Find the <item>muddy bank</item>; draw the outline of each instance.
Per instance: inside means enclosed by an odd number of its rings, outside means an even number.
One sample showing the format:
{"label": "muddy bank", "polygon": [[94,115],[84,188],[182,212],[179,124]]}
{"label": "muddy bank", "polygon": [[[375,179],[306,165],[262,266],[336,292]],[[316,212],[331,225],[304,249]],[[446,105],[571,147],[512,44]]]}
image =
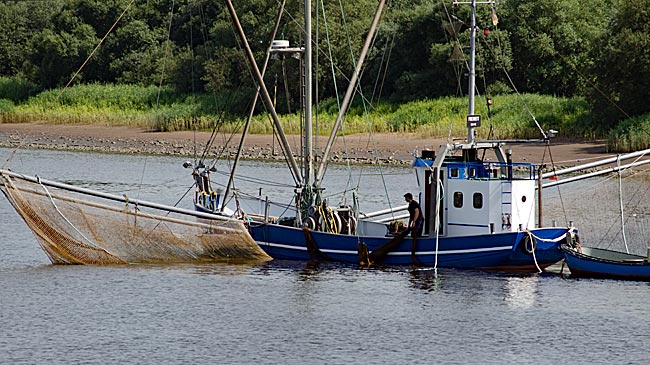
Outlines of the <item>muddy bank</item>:
{"label": "muddy bank", "polygon": [[[177,132],[150,132],[139,128],[95,126],[91,125],[49,125],[28,123],[30,124],[0,124],[0,146],[11,148],[30,148],[111,153],[124,153],[187,156],[202,155],[212,133],[183,131]],[[384,164],[409,166],[412,162],[413,152],[425,149],[437,150],[439,145],[449,142],[445,139],[432,139],[410,134],[374,134],[373,136],[363,135],[354,135],[338,138],[332,150],[331,157],[334,162],[342,162],[349,159],[355,163],[372,163],[377,158]],[[614,155],[606,152],[605,142],[584,142],[552,141],[550,152],[543,144],[514,144],[509,146],[513,151],[515,160],[550,164],[551,158],[556,165],[571,166]],[[284,160],[279,141],[272,135],[251,135],[247,137],[243,155],[245,159],[264,160]],[[235,156],[241,135],[217,134],[208,156]],[[287,138],[294,154],[298,154],[301,149],[299,136],[292,135]],[[326,145],[327,136],[319,136],[315,142],[315,147],[321,149]]]}

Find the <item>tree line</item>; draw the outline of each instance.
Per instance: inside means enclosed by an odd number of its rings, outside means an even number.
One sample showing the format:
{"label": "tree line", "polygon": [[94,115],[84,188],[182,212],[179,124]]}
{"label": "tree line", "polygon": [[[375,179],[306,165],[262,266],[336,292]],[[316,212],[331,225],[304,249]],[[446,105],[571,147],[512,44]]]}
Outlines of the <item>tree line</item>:
{"label": "tree line", "polygon": [[[244,113],[254,91],[254,84],[224,1],[211,0],[50,0],[46,1],[0,1],[0,76],[15,78],[25,91],[16,94],[15,99],[25,98],[37,92],[65,85],[76,75],[74,83],[103,83],[165,85],[179,93],[208,92],[231,96],[230,112]],[[650,0],[506,0],[495,6],[478,6],[478,31],[477,86],[483,95],[518,92],[585,98],[591,104],[596,128],[610,129],[622,120],[649,113],[650,53],[650,26],[647,21]],[[467,93],[468,6],[440,0],[391,0],[383,16],[363,73],[362,86],[366,100],[398,103]],[[318,98],[336,108],[335,95],[344,91],[377,5],[377,0],[314,1],[314,38],[319,41],[315,51]],[[264,56],[281,1],[238,0],[235,6],[259,65]],[[270,61],[265,80],[277,100],[277,108],[282,112],[295,111],[300,99],[299,60],[289,56]],[[300,46],[303,1],[288,0],[277,38],[289,40],[292,46]]]}

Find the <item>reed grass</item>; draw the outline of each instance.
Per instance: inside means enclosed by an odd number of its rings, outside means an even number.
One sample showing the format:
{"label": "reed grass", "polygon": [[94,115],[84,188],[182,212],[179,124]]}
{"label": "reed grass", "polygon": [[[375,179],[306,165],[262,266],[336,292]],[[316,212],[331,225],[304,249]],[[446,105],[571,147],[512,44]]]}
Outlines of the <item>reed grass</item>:
{"label": "reed grass", "polygon": [[634,117],[633,117],[623,121],[616,126],[609,134],[607,140],[608,148],[610,152],[615,152],[626,153],[650,148],[650,114],[646,114]]}
{"label": "reed grass", "polygon": [[[132,126],[161,131],[190,130],[208,130],[217,126],[223,132],[234,132],[240,130],[243,124],[245,112],[251,101],[250,95],[232,93],[216,96],[209,94],[187,95],[174,92],[171,88],[150,86],[89,84],[73,86],[65,90],[59,89],[44,91],[22,102],[15,102],[7,98],[0,102],[0,123],[35,122],[58,124],[92,124],[112,126]],[[536,138],[542,136],[527,109],[531,111],[544,130],[555,129],[563,136],[571,138],[597,138],[607,135],[591,127],[590,108],[584,99],[528,94],[524,95],[499,95],[494,97],[489,119],[487,107],[481,98],[477,98],[476,113],[482,115],[483,126],[478,129],[480,138]],[[465,97],[445,97],[440,99],[415,101],[403,104],[386,103],[373,106],[353,106],[346,116],[342,133],[351,134],[369,132],[398,132],[415,133],[425,136],[445,137],[449,135],[456,137],[466,136],[466,122],[467,106]],[[333,100],[325,100],[314,113],[318,134],[327,135],[336,121],[337,105]],[[273,133],[274,126],[268,113],[258,113],[252,118],[250,133],[266,134]],[[280,115],[282,127],[288,135],[301,133],[299,114]],[[491,119],[494,135],[489,136]]]}

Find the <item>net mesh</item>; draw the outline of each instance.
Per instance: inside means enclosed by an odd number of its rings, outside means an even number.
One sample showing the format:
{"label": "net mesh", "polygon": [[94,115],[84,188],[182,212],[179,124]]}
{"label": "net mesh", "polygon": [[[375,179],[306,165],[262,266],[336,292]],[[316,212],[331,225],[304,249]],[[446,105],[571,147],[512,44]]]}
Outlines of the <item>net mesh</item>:
{"label": "net mesh", "polygon": [[100,265],[138,263],[163,263],[216,261],[239,262],[263,261],[271,259],[252,239],[243,223],[234,221],[207,220],[174,213],[150,209],[146,211],[133,204],[122,204],[84,194],[72,192],[2,175],[2,188],[4,194],[35,235],[39,243],[51,261],[56,264],[89,264]]}
{"label": "net mesh", "polygon": [[[626,244],[631,253],[645,256],[650,245],[650,171],[647,167],[623,170],[620,175],[613,173],[603,176],[591,178],[557,187],[553,187],[544,190],[543,204],[544,208],[544,225],[551,225],[553,220],[559,225],[563,225],[572,220],[578,229],[582,245],[620,251],[625,251]],[[621,213],[621,204],[623,208]]]}

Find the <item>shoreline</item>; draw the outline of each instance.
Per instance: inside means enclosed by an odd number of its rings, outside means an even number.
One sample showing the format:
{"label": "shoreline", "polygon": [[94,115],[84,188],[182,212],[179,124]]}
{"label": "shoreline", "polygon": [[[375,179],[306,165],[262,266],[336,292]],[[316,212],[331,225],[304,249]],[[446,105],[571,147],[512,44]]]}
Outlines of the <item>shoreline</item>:
{"label": "shoreline", "polygon": [[[12,124],[2,123],[0,127],[0,147],[11,148],[45,149],[87,152],[181,156],[193,157],[196,153],[200,156],[211,135],[211,132],[178,131],[174,132],[152,132],[139,128],[68,124],[59,125],[30,123]],[[333,163],[343,163],[348,159],[357,164],[369,164],[375,162],[375,156],[383,164],[397,166],[410,166],[413,160],[413,151],[427,149],[437,151],[440,145],[447,143],[447,139],[435,138],[426,138],[415,134],[397,133],[376,133],[371,137],[365,134],[356,134],[338,138],[332,148],[330,156]],[[551,164],[551,156],[556,166],[569,167],[616,155],[607,152],[607,147],[604,141],[589,142],[552,140],[550,146],[550,154],[543,143],[516,143],[507,145],[513,152],[514,160],[538,164],[542,163]],[[243,159],[252,160],[279,161],[284,160],[280,143],[277,138],[269,134],[252,134],[247,137],[243,155]],[[218,133],[208,156],[213,157],[217,155],[234,157],[241,137],[238,133],[233,135]],[[287,139],[294,155],[298,154],[301,148],[299,135],[288,135]],[[327,142],[328,136],[318,136],[314,142],[315,148],[323,149]]]}

